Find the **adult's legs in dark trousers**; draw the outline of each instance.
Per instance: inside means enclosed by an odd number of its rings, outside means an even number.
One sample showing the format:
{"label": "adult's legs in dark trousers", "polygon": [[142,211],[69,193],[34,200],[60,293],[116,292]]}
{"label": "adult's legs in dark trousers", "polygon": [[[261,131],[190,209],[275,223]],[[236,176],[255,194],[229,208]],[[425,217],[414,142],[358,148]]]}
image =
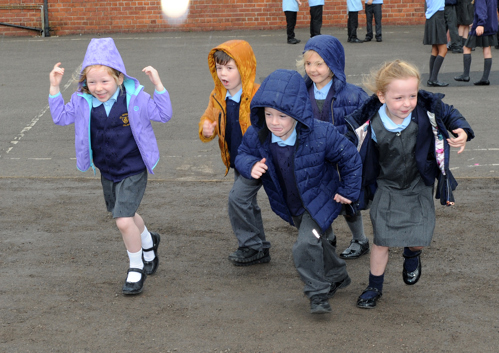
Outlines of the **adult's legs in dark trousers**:
{"label": "adult's legs in dark trousers", "polygon": [[323,9],[323,5],[317,5],[319,6],[314,6],[310,7],[310,14],[311,18],[310,23],[310,37],[313,37],[317,35],[320,35],[322,24]]}
{"label": "adult's legs in dark trousers", "polygon": [[295,29],[297,17],[297,12],[289,11],[285,11],[286,20],[287,24],[287,38],[288,42],[291,39],[295,38],[294,27]]}

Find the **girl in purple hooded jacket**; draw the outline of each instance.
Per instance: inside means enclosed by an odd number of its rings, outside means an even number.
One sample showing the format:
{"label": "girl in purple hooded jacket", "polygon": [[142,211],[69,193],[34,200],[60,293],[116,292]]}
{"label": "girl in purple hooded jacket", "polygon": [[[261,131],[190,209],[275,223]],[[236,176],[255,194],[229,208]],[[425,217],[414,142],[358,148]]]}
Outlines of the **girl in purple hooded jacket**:
{"label": "girl in purple hooded jacket", "polygon": [[83,62],[77,91],[72,94],[70,102],[65,104],[59,88],[64,72],[60,62],[56,64],[50,74],[50,87],[49,104],[54,123],[63,126],[75,123],[75,143],[77,167],[80,171],[87,171],[90,167],[99,169],[107,210],[111,212],[121,233],[128,253],[130,265],[122,291],[126,295],[142,293],[145,277],[156,272],[159,263],[157,251],[160,240],[160,234],[148,231],[141,216],[136,212],[139,206],[146,188],[148,172],[153,174],[153,169],[159,160],[159,151],[150,120],[165,122],[171,119],[172,111],[169,95],[162,83],[157,71],[149,65],[142,70],[155,86],[154,100],[144,91],[138,80],[127,75],[123,61],[112,38],[91,39]]}

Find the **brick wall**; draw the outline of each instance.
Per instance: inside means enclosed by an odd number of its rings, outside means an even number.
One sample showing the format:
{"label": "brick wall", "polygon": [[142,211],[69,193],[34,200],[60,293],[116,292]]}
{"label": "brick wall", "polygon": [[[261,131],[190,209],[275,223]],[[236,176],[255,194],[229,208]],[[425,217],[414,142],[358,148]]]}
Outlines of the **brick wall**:
{"label": "brick wall", "polygon": [[[187,31],[200,31],[246,29],[284,29],[286,24],[281,0],[191,0],[188,17],[182,24],[169,22],[161,13],[161,0],[48,0],[48,16],[51,35],[143,32]],[[424,23],[424,0],[385,0],[383,7],[383,25],[411,25]],[[41,10],[27,9],[3,9],[2,6],[17,5],[43,5],[44,0],[0,0],[0,22],[32,27],[41,28]],[[323,27],[346,27],[347,19],[346,0],[326,0],[324,8]],[[17,36],[29,36],[40,34],[30,30],[8,27],[0,25],[0,35]],[[297,28],[309,27],[308,1],[304,0],[298,14]],[[364,11],[359,12],[359,26],[365,26]],[[174,2],[183,0],[169,0]]]}

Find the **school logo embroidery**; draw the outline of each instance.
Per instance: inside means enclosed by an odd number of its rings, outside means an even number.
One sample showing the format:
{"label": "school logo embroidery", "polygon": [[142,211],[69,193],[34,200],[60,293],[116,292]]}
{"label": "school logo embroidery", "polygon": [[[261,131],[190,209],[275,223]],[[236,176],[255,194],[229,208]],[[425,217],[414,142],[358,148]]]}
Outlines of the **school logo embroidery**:
{"label": "school logo embroidery", "polygon": [[123,126],[126,127],[126,126],[130,126],[128,118],[128,113],[125,113],[121,115],[120,118],[123,122]]}

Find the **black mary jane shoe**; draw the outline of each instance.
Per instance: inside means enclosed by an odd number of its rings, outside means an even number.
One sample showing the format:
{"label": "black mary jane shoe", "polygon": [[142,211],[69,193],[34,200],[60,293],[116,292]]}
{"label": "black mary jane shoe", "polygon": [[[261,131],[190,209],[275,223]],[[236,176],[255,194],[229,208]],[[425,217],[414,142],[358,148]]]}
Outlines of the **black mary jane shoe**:
{"label": "black mary jane shoe", "polygon": [[422,252],[420,249],[415,255],[409,256],[402,254],[405,259],[417,257],[418,261],[418,265],[415,271],[410,272],[405,269],[405,260],[404,263],[402,276],[403,274],[403,279],[404,283],[408,285],[412,285],[416,284],[419,280],[421,276],[422,268],[420,256]]}
{"label": "black mary jane shoe", "polygon": [[152,247],[148,249],[143,249],[143,253],[145,251],[154,251],[155,258],[151,261],[146,261],[143,259],[144,266],[144,270],[147,275],[153,275],[156,271],[158,267],[159,261],[159,260],[157,252],[158,246],[160,242],[160,236],[159,234],[154,232],[150,232],[152,239],[153,243],[153,247]]}
{"label": "black mary jane shoe", "polygon": [[[370,309],[375,308],[377,300],[382,296],[382,294],[377,288],[371,287],[367,287],[362,293],[359,297],[357,301],[357,307],[366,309]],[[361,298],[364,293],[369,292],[369,291],[376,292],[375,296],[370,298],[366,299]]]}
{"label": "black mary jane shoe", "polygon": [[455,79],[453,80],[463,82],[468,82],[470,81],[470,77],[468,76],[460,75],[453,78]]}
{"label": "black mary jane shoe", "polygon": [[340,254],[340,258],[345,259],[356,259],[363,255],[368,253],[369,251],[369,242],[367,239],[364,243],[357,240],[351,240],[351,244],[357,243],[361,246],[358,250],[354,250],[350,248],[350,246],[346,249]]}
{"label": "black mary jane shoe", "polygon": [[144,282],[147,276],[144,270],[143,269],[135,268],[129,268],[127,272],[127,276],[129,272],[137,272],[141,274],[141,279],[137,282],[127,282],[125,279],[125,284],[123,285],[122,292],[125,295],[133,295],[140,294],[143,290],[143,288]]}
{"label": "black mary jane shoe", "polygon": [[482,86],[486,86],[490,85],[490,81],[488,80],[481,80],[473,83],[475,84],[473,85]]}

